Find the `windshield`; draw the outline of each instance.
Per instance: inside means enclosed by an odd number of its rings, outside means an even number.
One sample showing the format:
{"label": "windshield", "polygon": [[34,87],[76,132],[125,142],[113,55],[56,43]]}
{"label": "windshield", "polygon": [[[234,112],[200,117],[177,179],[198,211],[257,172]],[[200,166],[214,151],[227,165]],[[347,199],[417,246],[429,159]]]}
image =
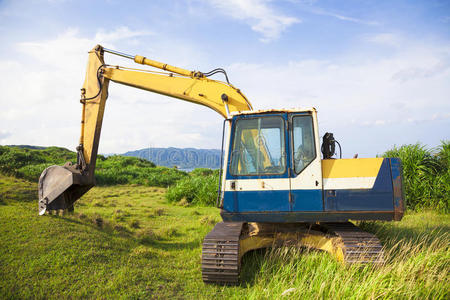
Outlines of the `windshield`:
{"label": "windshield", "polygon": [[316,156],[314,141],[314,136],[312,124],[312,116],[293,116],[293,137],[294,159],[294,171],[298,174],[308,165],[313,161]]}
{"label": "windshield", "polygon": [[236,121],[233,146],[232,152],[230,173],[233,175],[253,175],[276,174],[284,174],[286,166],[286,161],[284,127],[284,121],[282,117],[278,116],[272,116],[268,117],[263,117],[248,119],[239,119]]}

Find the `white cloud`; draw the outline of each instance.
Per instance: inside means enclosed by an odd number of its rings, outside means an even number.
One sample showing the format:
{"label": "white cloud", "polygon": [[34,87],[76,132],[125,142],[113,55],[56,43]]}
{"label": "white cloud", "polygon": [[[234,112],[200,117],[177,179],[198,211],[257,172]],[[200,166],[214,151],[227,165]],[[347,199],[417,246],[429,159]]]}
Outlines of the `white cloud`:
{"label": "white cloud", "polygon": [[425,78],[437,76],[441,73],[446,72],[450,67],[450,59],[440,60],[433,65],[429,66],[418,67],[416,66],[400,70],[393,75],[391,79],[403,82],[420,78]]}
{"label": "white cloud", "polygon": [[374,26],[376,25],[380,25],[378,22],[374,21],[351,17],[341,14],[329,11],[316,7],[312,8],[309,8],[308,11],[315,14],[333,17],[343,21],[351,22],[361,24]]}
{"label": "white cloud", "polygon": [[118,41],[124,39],[128,39],[141,36],[153,35],[153,33],[149,31],[133,31],[128,28],[129,27],[122,26],[120,27],[119,27],[113,31],[105,31],[104,29],[100,29],[96,34],[95,36],[95,40],[100,42],[101,43],[105,43]]}
{"label": "white cloud", "polygon": [[2,141],[9,137],[10,135],[11,137],[11,132],[8,131],[3,129],[0,129],[0,143],[2,143]]}
{"label": "white cloud", "polygon": [[380,33],[372,35],[366,37],[366,40],[369,42],[382,45],[395,46],[400,46],[402,41],[401,40],[399,36],[393,33]]}
{"label": "white cloud", "polygon": [[43,63],[48,67],[53,67],[66,70],[74,70],[80,68],[80,61],[86,62],[87,57],[86,53],[98,43],[108,48],[114,48],[115,43],[141,36],[146,36],[152,34],[147,31],[133,31],[126,27],[122,26],[110,31],[106,31],[101,29],[97,32],[93,38],[81,37],[78,28],[69,28],[56,38],[42,42],[25,42],[17,44],[19,51],[34,58],[39,62]]}
{"label": "white cloud", "polygon": [[392,81],[403,82],[420,78],[427,78],[436,76],[447,71],[450,67],[450,45],[443,43],[437,43],[433,41],[423,39],[421,42],[409,39],[401,35],[393,33],[380,33],[376,34],[364,36],[363,40],[372,44],[376,47],[389,47],[390,56],[402,56],[402,59],[394,61],[395,65],[391,67],[396,70],[391,77]]}
{"label": "white cloud", "polygon": [[231,17],[239,20],[243,20],[250,25],[252,30],[259,33],[263,36],[260,40],[264,42],[269,42],[278,38],[283,31],[293,24],[301,22],[298,18],[287,16],[274,10],[267,4],[271,1],[263,0],[212,0],[211,3],[216,7],[221,10],[221,12]]}
{"label": "white cloud", "polygon": [[376,21],[353,17],[339,13],[329,10],[324,9],[316,5],[317,1],[313,0],[307,1],[309,0],[286,0],[294,3],[298,5],[298,7],[307,12],[312,14],[326,16],[335,18],[339,20],[349,22],[366,25],[373,26],[380,25],[380,23]]}

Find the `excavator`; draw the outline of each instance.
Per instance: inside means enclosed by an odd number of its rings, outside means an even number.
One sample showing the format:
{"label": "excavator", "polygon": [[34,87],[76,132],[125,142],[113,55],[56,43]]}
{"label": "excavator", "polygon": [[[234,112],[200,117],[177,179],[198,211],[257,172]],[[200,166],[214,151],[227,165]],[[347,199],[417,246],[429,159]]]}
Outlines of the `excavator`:
{"label": "excavator", "polygon": [[[201,276],[205,283],[224,284],[235,284],[239,282],[242,257],[251,250],[288,245],[292,245],[325,251],[346,264],[383,264],[385,260],[382,244],[376,236],[362,230],[349,221],[372,220],[397,221],[402,219],[405,207],[401,161],[396,158],[334,158],[336,141],[331,133],[325,133],[320,146],[317,113],[316,108],[253,110],[250,102],[240,90],[230,84],[225,70],[218,68],[206,73],[187,70],[156,61],[139,55],[134,56],[97,46],[90,50],[85,80],[81,93],[81,131],[76,164],[69,162],[62,166],[50,166],[41,173],[38,186],[39,199],[38,206],[40,215],[55,211],[73,211],[75,202],[95,185],[95,168],[102,123],[110,81],[202,105],[214,110],[224,118],[222,142],[222,164],[218,192],[217,204],[223,221],[218,223],[205,237],[202,246]],[[109,65],[104,62],[105,53],[120,56],[157,69],[140,69]],[[224,74],[226,81],[213,80],[211,76],[219,73]]]}

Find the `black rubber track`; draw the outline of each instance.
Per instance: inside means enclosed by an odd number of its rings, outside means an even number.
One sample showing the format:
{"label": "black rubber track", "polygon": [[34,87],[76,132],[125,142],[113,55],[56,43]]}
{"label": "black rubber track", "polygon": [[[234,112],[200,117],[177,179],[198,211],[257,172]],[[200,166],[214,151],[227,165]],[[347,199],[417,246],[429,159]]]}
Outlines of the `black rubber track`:
{"label": "black rubber track", "polygon": [[202,278],[205,283],[226,284],[238,284],[239,282],[240,267],[239,250],[239,243],[241,232],[244,222],[219,222],[214,228],[204,239],[202,250]]}

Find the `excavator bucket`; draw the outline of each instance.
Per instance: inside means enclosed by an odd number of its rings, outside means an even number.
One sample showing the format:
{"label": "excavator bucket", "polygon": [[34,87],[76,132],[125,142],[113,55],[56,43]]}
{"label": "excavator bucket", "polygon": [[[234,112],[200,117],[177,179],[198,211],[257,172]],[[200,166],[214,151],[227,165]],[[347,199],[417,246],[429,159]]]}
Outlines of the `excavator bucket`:
{"label": "excavator bucket", "polygon": [[39,215],[43,215],[47,211],[55,211],[64,210],[73,211],[73,203],[77,200],[85,193],[94,186],[93,180],[90,180],[88,176],[84,175],[69,163],[63,166],[50,166],[43,171],[40,177],[38,186],[39,200]]}

